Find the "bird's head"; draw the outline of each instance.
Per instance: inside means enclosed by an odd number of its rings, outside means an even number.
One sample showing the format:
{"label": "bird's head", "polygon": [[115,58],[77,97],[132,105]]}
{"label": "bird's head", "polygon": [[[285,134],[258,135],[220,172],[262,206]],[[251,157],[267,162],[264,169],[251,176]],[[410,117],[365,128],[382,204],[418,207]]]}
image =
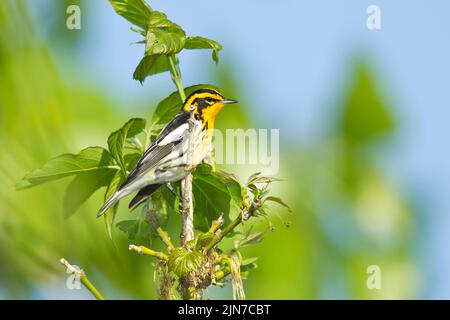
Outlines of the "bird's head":
{"label": "bird's head", "polygon": [[183,108],[185,112],[190,112],[191,108],[193,108],[193,112],[197,115],[202,119],[204,123],[208,123],[210,128],[214,125],[214,121],[216,117],[221,110],[226,104],[230,104],[237,103],[237,100],[227,99],[217,91],[212,89],[199,89],[194,92],[186,98]]}

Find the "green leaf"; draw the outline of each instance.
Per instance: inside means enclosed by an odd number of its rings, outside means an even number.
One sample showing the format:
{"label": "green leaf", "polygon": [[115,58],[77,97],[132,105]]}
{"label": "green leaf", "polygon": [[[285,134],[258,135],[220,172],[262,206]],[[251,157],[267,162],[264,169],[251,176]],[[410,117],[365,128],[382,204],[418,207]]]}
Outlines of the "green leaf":
{"label": "green leaf", "polygon": [[139,159],[141,158],[142,154],[141,152],[133,152],[125,155],[124,158],[125,164],[127,171],[131,171],[136,165]]}
{"label": "green leaf", "polygon": [[145,30],[147,29],[147,25],[150,18],[152,11],[151,7],[147,4],[145,0],[109,0],[115,11],[120,15],[126,19],[133,24]]}
{"label": "green leaf", "polygon": [[191,272],[197,272],[202,265],[204,261],[203,255],[196,251],[191,252],[183,247],[178,247],[173,250],[170,254],[168,264],[169,271],[175,273],[178,277],[182,277],[186,275]]}
{"label": "green leaf", "polygon": [[159,227],[165,229],[167,225],[168,221],[169,215],[173,210],[170,203],[167,202],[162,192],[166,187],[162,186],[155,192],[151,196],[151,203],[145,203],[143,208],[145,211],[145,218],[155,230]]}
{"label": "green leaf", "polygon": [[272,196],[269,196],[265,198],[264,201],[270,201],[275,202],[285,207],[290,211],[291,211],[291,209],[281,198]]}
{"label": "green leaf", "polygon": [[254,173],[251,175],[249,177],[247,181],[247,185],[250,186],[248,185],[254,184],[255,180],[256,179],[263,173],[259,171],[259,172]]}
{"label": "green leaf", "polygon": [[119,171],[111,169],[100,169],[92,172],[86,172],[76,175],[75,177],[68,186],[65,193],[63,204],[65,218],[67,218],[74,214],[81,206],[84,202],[88,200],[91,195],[100,188],[109,184],[113,178],[115,174],[119,172]]}
{"label": "green leaf", "polygon": [[156,109],[153,114],[152,119],[152,127],[157,126],[163,125],[167,123],[180,111],[182,107],[182,103],[178,91],[175,91],[163,100],[158,104]]}
{"label": "green leaf", "polygon": [[[175,54],[181,51],[184,47],[186,39],[185,33],[183,29],[177,25],[167,20],[171,25],[162,28],[154,26],[149,26],[146,36],[146,46],[145,55],[170,55]],[[153,12],[154,15],[157,12]]]}
{"label": "green leaf", "polygon": [[181,195],[181,188],[180,181],[172,183],[172,186],[174,193],[165,185],[161,186],[152,196],[152,203],[157,207],[162,208],[157,212],[155,217],[150,217],[156,226],[166,227],[169,217],[169,215],[173,213],[178,215],[181,214],[180,209],[180,197],[175,195]]}
{"label": "green leaf", "polygon": [[245,266],[254,265],[255,263],[258,259],[258,257],[254,257],[252,258],[243,258],[241,261],[241,267]]}
{"label": "green leaf", "polygon": [[262,176],[258,174],[257,175],[253,175],[249,178],[248,183],[249,186],[253,184],[260,183],[269,184],[273,182],[282,181],[281,179],[273,177]]}
{"label": "green leaf", "polygon": [[242,247],[254,245],[261,242],[263,239],[265,232],[258,232],[250,234],[249,234],[243,239],[239,241],[239,246]]}
{"label": "green leaf", "polygon": [[110,181],[106,190],[104,198],[106,200],[110,198],[118,189],[122,183],[124,179],[124,176],[122,172],[118,171],[116,173]]}
{"label": "green leaf", "polygon": [[247,279],[249,271],[258,267],[257,262],[258,258],[246,258],[241,261],[240,272],[242,280],[243,279]]}
{"label": "green leaf", "polygon": [[142,84],[147,76],[155,75],[156,74],[165,72],[170,70],[170,65],[168,57],[164,55],[153,55],[149,56],[146,56],[142,59],[134,72],[133,77],[134,80],[138,80]]}
{"label": "green leaf", "polygon": [[213,40],[202,37],[196,36],[191,36],[186,39],[186,42],[184,48],[187,49],[211,49],[213,50],[212,54],[212,58],[217,64],[219,60],[218,54],[221,49],[222,51],[222,46],[217,42]]}
{"label": "green leaf", "polygon": [[73,175],[82,173],[91,172],[102,169],[120,170],[120,169],[109,152],[101,147],[90,147],[83,150],[78,154],[64,154],[50,160],[40,168],[36,169],[25,175],[23,179],[16,185],[16,190],[21,190],[41,184],[56,180]]}
{"label": "green leaf", "polygon": [[180,210],[179,209],[179,195],[181,195],[181,185],[180,181],[176,182],[171,183],[174,192],[173,192],[165,185],[161,187],[158,191],[160,192],[161,196],[164,200],[170,207],[176,211]]}
{"label": "green leaf", "polygon": [[116,225],[119,229],[120,230],[126,233],[129,240],[134,240],[137,233],[136,222],[136,220],[125,220],[117,223]]}
{"label": "green leaf", "polygon": [[133,241],[137,244],[147,244],[149,241],[151,233],[151,228],[148,222],[142,219],[137,219],[135,220],[125,220],[117,223],[116,225],[119,229],[127,234],[129,240]]}
{"label": "green leaf", "polygon": [[207,247],[211,241],[215,238],[215,234],[211,232],[207,232],[202,234],[201,234],[197,237],[196,248],[199,249],[203,247]]}
{"label": "green leaf", "polygon": [[[181,110],[183,102],[182,102],[180,97],[178,91],[175,91],[159,103],[153,115],[152,120],[152,127],[154,126],[163,125],[167,123]],[[215,86],[207,84],[201,84],[184,88],[187,97],[188,96],[195,91],[202,88],[207,88],[211,89],[218,90]]]}
{"label": "green leaf", "polygon": [[105,224],[110,240],[113,240],[113,236],[112,227],[114,224],[114,223],[117,213],[119,205],[119,202],[117,202],[110,208],[108,210],[103,216],[104,218]]}
{"label": "green leaf", "polygon": [[247,191],[245,187],[239,181],[236,176],[230,173],[219,171],[217,172],[213,172],[214,175],[218,177],[227,189],[232,199],[238,207],[241,207],[245,201],[247,195]]}
{"label": "green leaf", "polygon": [[[143,154],[145,150],[145,146],[144,146],[142,141],[138,137],[134,137],[132,138],[126,139],[124,147],[124,149],[130,150],[131,153],[134,153]],[[147,135],[146,129],[142,131]],[[124,157],[125,161],[127,161],[125,158],[126,154]]]}
{"label": "green leaf", "polygon": [[225,224],[229,223],[230,202],[231,198],[227,188],[222,181],[221,178],[213,174],[212,173],[212,167],[206,164],[200,164],[196,169],[193,175],[193,185],[194,207],[195,216],[194,223],[194,227],[198,230],[205,232],[208,231],[212,221],[218,218],[221,212],[224,212]]}
{"label": "green leaf", "polygon": [[[152,75],[168,71],[170,70],[170,63],[168,57],[174,55],[182,50],[184,47],[186,39],[186,34],[182,28],[168,19],[164,13],[156,11],[152,11],[149,15],[144,35],[146,37],[145,42],[146,44],[145,55],[137,67],[133,75],[133,79],[140,81],[142,84],[146,77]],[[142,34],[142,30],[138,30],[134,29],[134,31]]]}
{"label": "green leaf", "polygon": [[146,35],[146,48],[145,55],[153,55],[157,54],[172,55],[181,51],[184,47],[186,39],[186,35],[184,31],[181,27],[169,20],[164,13],[156,11],[152,11],[149,18],[149,22]]}
{"label": "green leaf", "polygon": [[123,151],[126,139],[130,138],[135,136],[144,130],[146,122],[144,119],[138,118],[133,118],[127,122],[118,130],[114,132],[109,136],[108,141],[108,146],[111,153],[124,172],[126,172],[126,167],[124,159]]}
{"label": "green leaf", "polygon": [[[144,30],[136,28],[131,27],[130,30],[139,34],[143,36],[144,37],[146,36],[146,32]],[[140,43],[145,43],[145,41],[139,41],[141,42],[137,42]]]}
{"label": "green leaf", "polygon": [[[122,171],[117,171],[111,180],[105,193],[104,199],[105,201],[111,197],[118,189],[124,181],[125,177]],[[109,237],[112,239],[112,227],[114,223],[118,208],[119,202],[116,203],[116,204],[104,213],[105,224],[106,226]]]}

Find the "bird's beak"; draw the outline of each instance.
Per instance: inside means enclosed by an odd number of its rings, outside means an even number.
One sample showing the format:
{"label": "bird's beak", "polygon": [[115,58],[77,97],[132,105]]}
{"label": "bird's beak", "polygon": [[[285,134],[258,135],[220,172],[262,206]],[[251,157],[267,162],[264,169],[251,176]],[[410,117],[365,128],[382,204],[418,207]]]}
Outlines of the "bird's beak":
{"label": "bird's beak", "polygon": [[229,99],[225,99],[220,102],[223,104],[233,104],[238,102],[237,100]]}

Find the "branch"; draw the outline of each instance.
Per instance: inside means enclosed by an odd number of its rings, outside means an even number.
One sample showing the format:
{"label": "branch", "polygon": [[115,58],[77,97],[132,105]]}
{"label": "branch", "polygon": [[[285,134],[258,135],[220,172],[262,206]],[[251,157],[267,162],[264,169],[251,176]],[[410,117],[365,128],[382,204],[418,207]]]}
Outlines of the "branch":
{"label": "branch", "polygon": [[169,251],[173,250],[174,248],[174,246],[167,232],[165,231],[160,227],[158,227],[157,230],[158,234],[163,242],[167,245]]}
{"label": "branch", "polygon": [[244,209],[238,217],[232,222],[224,228],[222,232],[215,234],[215,238],[211,240],[211,241],[207,247],[206,252],[210,251],[216,245],[233,230],[242,222],[250,218],[261,206],[262,205],[260,200],[258,199],[254,199],[249,209],[248,210]]}
{"label": "branch", "polygon": [[214,233],[218,230],[219,230],[219,228],[223,226],[224,222],[224,215],[225,214],[221,213],[218,219],[213,221],[211,226],[209,230],[209,232]]}
{"label": "branch", "polygon": [[80,280],[83,285],[92,293],[97,300],[105,300],[101,293],[98,291],[88,279],[85,274],[84,271],[77,268],[71,265],[66,259],[62,258],[61,257],[60,262],[63,266],[64,265],[69,272],[76,275]]}
{"label": "branch", "polygon": [[189,126],[189,136],[187,158],[187,170],[189,170],[187,176],[183,179],[181,183],[182,197],[182,227],[180,236],[180,240],[181,246],[185,246],[187,242],[194,239],[194,217],[193,206],[192,183],[192,172],[191,174],[193,160],[192,159],[194,150],[193,145],[194,115],[192,106],[190,112],[190,117],[188,122]]}
{"label": "branch", "polygon": [[193,202],[192,191],[192,174],[188,172],[188,175],[183,179],[181,183],[182,193],[182,224],[180,238],[180,245],[184,247],[188,241],[194,240]]}
{"label": "branch", "polygon": [[[180,237],[180,246],[185,247],[188,242],[194,239],[194,228],[192,184],[192,165],[193,141],[192,136],[194,125],[194,116],[193,109],[191,106],[190,113],[190,117],[188,121],[189,129],[189,135],[187,159],[187,166],[188,174],[181,182],[182,200],[181,198],[182,212],[182,223]],[[178,90],[181,99],[184,104],[186,97],[182,83],[181,72],[178,64],[176,60],[176,55],[169,56],[170,68],[172,79]],[[196,291],[195,287],[188,278],[181,278],[180,281],[182,289],[182,295],[184,299],[196,299]]]}
{"label": "branch", "polygon": [[[181,246],[185,246],[187,242],[194,239],[193,222],[193,211],[192,188],[192,174],[189,172],[187,176],[181,181],[182,197],[182,224],[180,238]],[[169,58],[170,68],[172,79],[178,90],[182,102],[186,101],[186,97],[182,83],[182,78],[180,69],[176,59],[177,59],[176,54],[168,57]],[[192,138],[189,142],[188,158],[187,160],[188,170],[191,171],[193,146],[192,145]],[[190,137],[192,137],[193,125],[193,110],[190,111],[189,130]]]}
{"label": "branch", "polygon": [[161,260],[166,261],[168,260],[168,256],[165,254],[161,252],[158,252],[143,246],[137,246],[133,244],[132,244],[130,245],[129,246],[129,250],[137,252],[139,254],[143,254],[153,256]]}

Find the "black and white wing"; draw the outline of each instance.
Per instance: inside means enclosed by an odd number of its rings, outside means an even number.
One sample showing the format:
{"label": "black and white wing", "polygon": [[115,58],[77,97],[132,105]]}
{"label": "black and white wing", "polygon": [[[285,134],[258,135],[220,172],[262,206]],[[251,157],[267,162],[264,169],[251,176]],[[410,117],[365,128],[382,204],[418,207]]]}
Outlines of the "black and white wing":
{"label": "black and white wing", "polygon": [[177,146],[183,142],[187,135],[189,127],[188,123],[189,113],[181,111],[174,118],[162,131],[160,134],[144,153],[134,168],[130,173],[125,181],[118,190],[120,190],[140,179],[140,178],[151,170],[157,168],[160,163],[164,162],[163,160],[176,150]]}
{"label": "black and white wing", "polygon": [[160,181],[155,181],[155,184],[142,183],[148,173],[152,171],[156,171],[164,163],[173,161],[177,157],[182,157],[182,148],[178,147],[183,145],[183,140],[186,139],[189,128],[188,122],[189,114],[181,110],[174,118],[162,131],[156,139],[145,152],[120,188],[107,200],[99,211],[97,217],[102,215],[112,206],[122,198],[135,191],[142,190],[129,206],[135,207],[140,203],[154,191],[159,187]]}

